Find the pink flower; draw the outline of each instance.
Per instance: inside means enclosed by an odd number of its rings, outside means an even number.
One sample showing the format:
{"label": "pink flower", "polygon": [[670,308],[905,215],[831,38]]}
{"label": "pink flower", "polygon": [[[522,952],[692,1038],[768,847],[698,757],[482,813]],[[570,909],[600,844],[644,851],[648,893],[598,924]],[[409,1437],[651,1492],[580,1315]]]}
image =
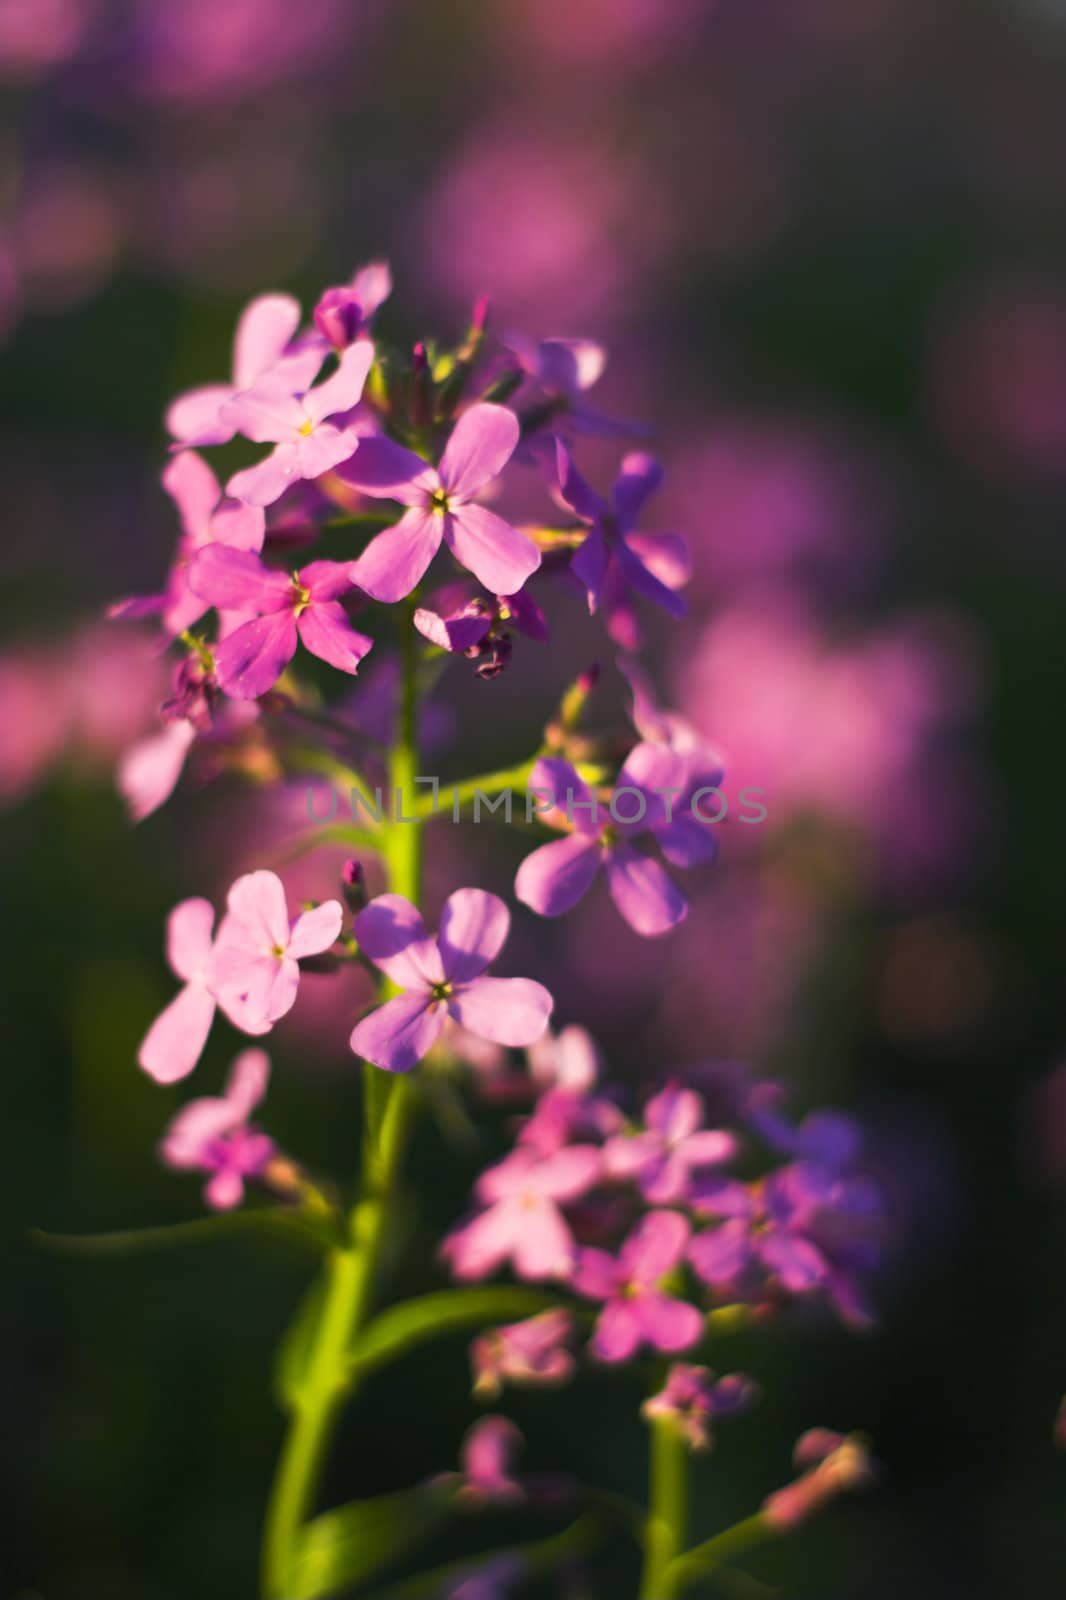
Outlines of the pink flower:
{"label": "pink flower", "polygon": [[192,449],[175,456],[162,475],[163,486],[178,508],[183,530],[163,594],[122,600],[109,608],[110,617],[137,618],[161,613],[166,631],[176,637],[202,616],[207,604],[189,585],[189,565],[198,551],[213,543],[247,551],[261,551],[266,524],[262,510],[233,500],[223,500],[217,479],[207,464]]}
{"label": "pink flower", "polygon": [[207,1204],[217,1210],[233,1209],[243,1198],[245,1179],[259,1176],[277,1152],[272,1139],[248,1123],[249,1114],[265,1095],[270,1069],[269,1059],[261,1049],[248,1049],[234,1060],[223,1096],[196,1099],[183,1107],[171,1122],[159,1149],[164,1163],[178,1170],[199,1170],[213,1175],[204,1192]]}
{"label": "pink flower", "polygon": [[206,899],[194,898],[182,902],[171,911],[167,923],[167,961],[176,975],[184,980],[184,986],[154,1022],[138,1050],[139,1065],[159,1083],[172,1083],[188,1075],[199,1060],[219,1003],[229,1018],[242,1031],[253,1035],[268,1031],[270,1023],[262,1019],[250,1019],[236,997],[222,1002],[214,992],[212,978],[214,909]]}
{"label": "pink flower", "polygon": [[249,390],[269,376],[282,385],[291,384],[291,392],[306,389],[322,364],[322,348],[286,351],[301,319],[298,301],[285,294],[265,294],[254,299],[240,316],[234,340],[232,383],[207,385],[188,391],[172,403],[164,419],[169,433],[182,444],[199,446],[225,443],[239,430],[237,420],[221,416],[222,408],[241,391]]}
{"label": "pink flower", "polygon": [[696,1092],[671,1084],[647,1102],[644,1112],[645,1130],[632,1136],[620,1135],[609,1140],[604,1148],[605,1169],[610,1177],[635,1179],[647,1201],[657,1205],[683,1203],[688,1198],[692,1170],[721,1164],[733,1158],[738,1150],[735,1136],[725,1131],[701,1129],[703,1102]]}
{"label": "pink flower", "polygon": [[474,1394],[480,1398],[496,1398],[505,1383],[525,1387],[553,1387],[567,1382],[575,1373],[575,1362],[570,1347],[574,1334],[573,1318],[564,1308],[553,1308],[516,1323],[491,1329],[474,1340],[471,1346],[471,1360],[475,1377]]}
{"label": "pink flower", "polygon": [[534,1280],[569,1276],[575,1261],[575,1242],[559,1205],[582,1197],[596,1182],[601,1172],[601,1152],[590,1146],[574,1145],[544,1157],[525,1147],[513,1151],[506,1159],[483,1174],[477,1186],[477,1196],[488,1208],[450,1235],[441,1250],[456,1277],[468,1280],[486,1277],[509,1261],[518,1277]]}
{"label": "pink flower", "polygon": [[387,1071],[408,1071],[437,1042],[448,1016],[474,1034],[506,1046],[528,1046],[544,1032],[554,1002],[545,987],[529,979],[485,977],[485,970],[500,950],[509,932],[510,917],[504,902],[493,894],[470,888],[455,891],[444,904],[437,940],[428,936],[420,913],[409,901],[393,893],[377,897],[355,920],[354,930],[362,952],[404,991],[359,1021],[350,1037],[352,1051]]}
{"label": "pink flower", "polygon": [[195,726],[185,718],[164,725],[162,729],[134,742],[121,756],[116,776],[117,786],[128,807],[133,821],[142,821],[160,807],[170,797],[180,778],[190,749],[198,734]]}
{"label": "pink flower", "polygon": [[589,1348],[604,1362],[628,1361],[643,1344],[672,1353],[696,1344],[703,1332],[703,1318],[696,1308],[663,1292],[657,1286],[661,1279],[678,1267],[683,1258],[690,1232],[688,1221],[677,1212],[656,1211],[645,1216],[623,1244],[617,1259],[601,1249],[582,1249],[573,1280],[574,1287],[589,1298],[605,1300]]}
{"label": "pink flower", "polygon": [[741,1374],[731,1374],[715,1381],[713,1372],[705,1367],[676,1362],[671,1365],[664,1388],[644,1402],[640,1413],[647,1419],[671,1419],[692,1450],[708,1450],[712,1444],[711,1423],[718,1418],[735,1416],[753,1403],[759,1393],[757,1385]]}
{"label": "pink flower", "polygon": [[261,869],[238,878],[227,896],[227,913],[220,926],[211,962],[210,978],[221,1003],[238,1002],[241,1013],[260,1027],[269,1026],[286,1014],[295,1002],[299,984],[299,960],[323,953],[335,942],[342,928],[343,912],[339,901],[329,900],[290,921],[283,884],[275,873]]}
{"label": "pink flower", "polygon": [[444,541],[455,556],[492,594],[514,595],[541,563],[540,552],[527,537],[484,506],[475,503],[475,496],[502,471],[519,441],[519,424],[513,412],[499,405],[475,404],[459,418],[436,469],[417,455],[383,437],[363,439],[358,455],[340,476],[367,495],[398,500],[408,508],[397,524],[377,536],[352,566],[353,581],[378,601],[393,602],[405,597],[417,585]]}
{"label": "pink flower", "polygon": [[461,1463],[466,1497],[481,1504],[507,1505],[524,1498],[522,1486],[513,1474],[514,1463],[524,1444],[522,1433],[514,1423],[504,1416],[485,1416],[474,1424],[464,1437],[461,1450]]}
{"label": "pink flower", "polygon": [[343,562],[315,561],[291,575],[266,567],[252,552],[212,545],[198,554],[190,571],[190,587],[207,605],[255,613],[254,617],[227,634],[215,648],[215,667],[219,685],[231,696],[251,700],[270,690],[295,653],[298,637],[312,654],[352,676],[374,641],[352,627],[338,597],[351,589],[350,567]]}
{"label": "pink flower", "polygon": [[293,382],[291,377],[272,372],[253,387],[237,394],[222,407],[222,420],[256,443],[274,443],[275,449],[259,464],[234,474],[227,485],[227,493],[254,506],[272,505],[290,485],[304,479],[315,479],[351,457],[359,447],[359,436],[353,427],[333,425],[328,418],[352,410],[359,400],[375,354],[370,342],[361,340],[342,352],[336,373],[313,389]]}

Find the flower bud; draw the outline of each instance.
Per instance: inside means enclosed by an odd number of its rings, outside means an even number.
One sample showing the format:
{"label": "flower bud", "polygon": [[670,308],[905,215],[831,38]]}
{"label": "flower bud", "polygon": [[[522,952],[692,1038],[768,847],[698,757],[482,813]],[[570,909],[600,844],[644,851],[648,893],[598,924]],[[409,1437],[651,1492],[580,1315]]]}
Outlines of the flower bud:
{"label": "flower bud", "polygon": [[366,885],[364,869],[361,862],[356,859],[350,859],[342,866],[342,896],[349,910],[356,914],[368,904],[369,897]]}
{"label": "flower bud", "polygon": [[777,1532],[788,1532],[805,1522],[845,1493],[868,1487],[874,1479],[874,1465],[865,1442],[857,1435],[843,1436],[824,1429],[815,1429],[800,1437],[794,1453],[796,1466],[810,1468],[792,1483],[770,1495],[763,1503],[762,1511],[769,1525]]}
{"label": "flower bud", "polygon": [[313,320],[318,331],[337,352],[344,350],[358,338],[364,327],[365,315],[361,299],[351,287],[341,286],[326,289],[314,309]]}

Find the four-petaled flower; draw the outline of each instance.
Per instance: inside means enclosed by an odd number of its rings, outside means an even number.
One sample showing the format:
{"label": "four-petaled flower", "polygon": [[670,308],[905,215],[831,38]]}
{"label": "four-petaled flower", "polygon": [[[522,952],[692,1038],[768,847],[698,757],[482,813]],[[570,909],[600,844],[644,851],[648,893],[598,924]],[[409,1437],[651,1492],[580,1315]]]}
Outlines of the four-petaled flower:
{"label": "four-petaled flower", "polygon": [[491,893],[470,888],[455,891],[444,904],[437,939],[428,936],[420,913],[407,899],[390,893],[377,898],[356,917],[354,929],[361,950],[402,992],[358,1022],[351,1036],[351,1049],[387,1071],[407,1071],[429,1051],[440,1035],[448,1015],[475,1035],[509,1046],[528,1046],[543,1033],[552,1009],[552,997],[541,984],[522,978],[492,978],[484,972],[503,946],[511,920],[504,902]]}
{"label": "four-petaled flower", "polygon": [[610,1177],[635,1179],[646,1201],[659,1206],[685,1202],[688,1198],[693,1170],[717,1166],[735,1157],[738,1143],[732,1133],[702,1128],[704,1104],[697,1093],[670,1083],[647,1103],[644,1112],[644,1129],[630,1136],[623,1134],[610,1138],[604,1146],[605,1169]]}
{"label": "four-petaled flower", "polygon": [[341,354],[336,372],[322,383],[297,394],[292,383],[272,372],[253,387],[237,394],[222,406],[222,421],[256,443],[273,443],[276,447],[263,461],[234,475],[227,484],[227,493],[254,506],[270,506],[293,483],[318,477],[354,455],[361,441],[353,427],[336,425],[327,419],[352,410],[359,401],[375,353],[369,341],[359,340]]}
{"label": "four-petaled flower", "polygon": [[219,928],[211,963],[211,983],[221,1002],[239,1001],[242,1013],[257,1024],[273,1024],[289,1011],[295,1001],[300,979],[299,960],[323,953],[337,940],[344,919],[341,904],[333,899],[304,912],[290,922],[283,885],[275,873],[261,869],[236,879],[227,896],[227,912]]}
{"label": "four-petaled flower", "polygon": [[474,1392],[478,1398],[495,1398],[506,1383],[524,1387],[552,1387],[568,1382],[577,1368],[570,1346],[575,1335],[572,1315],[564,1307],[552,1308],[516,1323],[490,1329],[475,1339],[471,1346],[471,1361],[475,1377]]}
{"label": "four-petaled flower", "polygon": [[647,1214],[625,1240],[617,1258],[602,1249],[582,1249],[573,1278],[573,1287],[589,1298],[605,1300],[589,1348],[606,1363],[629,1360],[643,1344],[667,1352],[681,1351],[697,1343],[703,1331],[703,1318],[696,1308],[660,1289],[660,1280],[676,1270],[683,1259],[690,1232],[688,1221],[677,1211],[656,1211]]}
{"label": "four-petaled flower", "polygon": [[238,1056],[233,1064],[222,1097],[202,1097],[184,1105],[171,1122],[160,1145],[160,1156],[167,1165],[179,1170],[198,1170],[212,1175],[205,1189],[205,1202],[215,1210],[229,1210],[241,1203],[245,1179],[258,1177],[276,1155],[275,1141],[249,1122],[250,1113],[265,1095],[270,1069],[269,1059],[261,1049],[248,1049]]}
{"label": "four-petaled flower", "polygon": [[253,699],[269,691],[296,652],[298,638],[313,655],[353,676],[374,642],[353,628],[338,598],[352,588],[349,565],[325,560],[315,561],[290,575],[267,567],[253,553],[214,545],[199,552],[189,573],[190,587],[208,604],[253,615],[223,637],[214,649],[215,671],[221,688],[236,698]]}
{"label": "four-petaled flower", "polygon": [[593,1187],[601,1174],[601,1151],[591,1146],[573,1145],[544,1157],[528,1147],[518,1148],[496,1166],[482,1174],[475,1193],[487,1209],[453,1232],[445,1241],[441,1253],[456,1277],[466,1280],[484,1278],[509,1261],[518,1276],[535,1281],[555,1277],[565,1278],[571,1273],[576,1257],[573,1236],[560,1205],[579,1199]]}
{"label": "four-petaled flower", "polygon": [[473,405],[457,421],[437,468],[384,437],[364,438],[356,455],[339,476],[365,494],[398,500],[408,508],[399,521],[376,537],[352,566],[353,581],[378,601],[396,602],[414,590],[444,541],[457,559],[494,595],[514,595],[541,563],[540,553],[531,540],[485,506],[475,503],[475,496],[502,471],[518,443],[520,431],[516,415],[505,407],[484,403]]}

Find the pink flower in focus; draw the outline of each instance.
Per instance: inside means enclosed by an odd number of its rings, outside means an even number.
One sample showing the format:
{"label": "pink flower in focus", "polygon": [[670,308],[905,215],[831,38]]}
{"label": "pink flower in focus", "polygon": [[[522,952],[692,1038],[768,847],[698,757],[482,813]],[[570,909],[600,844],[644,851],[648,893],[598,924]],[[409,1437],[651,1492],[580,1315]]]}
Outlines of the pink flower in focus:
{"label": "pink flower in focus", "polygon": [[428,937],[420,912],[400,895],[388,894],[377,897],[355,920],[354,930],[362,952],[404,991],[362,1019],[351,1033],[351,1050],[387,1071],[408,1071],[437,1041],[449,1016],[473,1034],[507,1046],[528,1046],[543,1033],[552,1009],[552,997],[543,986],[529,979],[487,977],[484,971],[501,949],[509,931],[510,917],[504,902],[493,894],[470,888],[453,892],[442,910],[438,939]]}
{"label": "pink flower in focus", "polygon": [[681,1264],[690,1235],[689,1224],[681,1214],[671,1211],[657,1211],[647,1214],[626,1239],[617,1258],[599,1249],[583,1249],[573,1279],[573,1287],[589,1298],[605,1300],[589,1348],[604,1362],[618,1362],[630,1359],[643,1344],[667,1352],[679,1351],[696,1344],[703,1332],[703,1318],[696,1308],[665,1293],[656,1285]]}
{"label": "pink flower in focus", "polygon": [[190,1102],[173,1118],[159,1147],[162,1160],[173,1169],[202,1171],[212,1175],[204,1191],[207,1204],[215,1210],[229,1210],[242,1203],[245,1179],[259,1176],[277,1152],[272,1139],[248,1123],[250,1113],[265,1095],[270,1069],[269,1059],[261,1049],[248,1049],[235,1059],[222,1097],[205,1097]]}
{"label": "pink flower in focus", "polygon": [[353,675],[374,641],[353,628],[338,598],[352,589],[349,564],[318,560],[290,575],[266,567],[252,552],[212,544],[197,555],[189,574],[190,589],[206,604],[255,616],[229,632],[214,649],[215,668],[220,686],[229,694],[242,699],[255,699],[273,686],[295,653],[299,638],[310,652],[340,670]]}
{"label": "pink flower in focus", "polygon": [[229,401],[270,377],[290,393],[302,391],[310,385],[323,361],[321,347],[291,351],[287,348],[300,323],[300,304],[289,295],[265,293],[249,303],[238,322],[234,340],[232,383],[206,385],[186,392],[173,402],[166,414],[165,423],[170,434],[182,444],[196,446],[222,444],[239,432],[239,419],[220,414]]}
{"label": "pink flower in focus", "polygon": [[210,965],[210,981],[222,1004],[238,1003],[241,1013],[259,1027],[272,1025],[292,1008],[299,987],[299,960],[323,953],[338,939],[344,918],[340,902],[331,899],[290,921],[284,887],[275,873],[263,869],[238,878],[227,896],[227,913],[220,925]]}
{"label": "pink flower in focus", "polygon": [[393,602],[405,597],[419,582],[444,541],[458,560],[494,595],[514,595],[541,563],[540,553],[530,539],[486,507],[476,503],[474,497],[504,469],[519,440],[519,425],[514,413],[501,405],[475,404],[458,419],[437,468],[384,437],[364,439],[353,462],[339,476],[367,495],[398,500],[408,508],[397,524],[378,535],[352,566],[352,580],[378,601]]}
{"label": "pink flower in focus", "polygon": [[251,387],[227,400],[220,411],[223,423],[257,443],[274,443],[275,449],[260,463],[235,474],[227,484],[227,493],[254,506],[266,506],[276,501],[289,486],[303,479],[315,479],[352,457],[360,445],[359,435],[352,426],[334,424],[327,419],[352,410],[357,405],[374,358],[373,346],[363,339],[342,352],[336,372],[322,383],[310,389],[304,372],[272,371]]}
{"label": "pink flower in focus", "polygon": [[519,1148],[483,1174],[477,1185],[477,1197],[488,1208],[448,1236],[440,1252],[458,1279],[471,1280],[486,1277],[509,1261],[517,1276],[531,1280],[569,1277],[576,1259],[574,1238],[559,1206],[580,1198],[598,1181],[602,1165],[600,1152],[592,1146],[573,1145],[545,1157],[528,1148]]}

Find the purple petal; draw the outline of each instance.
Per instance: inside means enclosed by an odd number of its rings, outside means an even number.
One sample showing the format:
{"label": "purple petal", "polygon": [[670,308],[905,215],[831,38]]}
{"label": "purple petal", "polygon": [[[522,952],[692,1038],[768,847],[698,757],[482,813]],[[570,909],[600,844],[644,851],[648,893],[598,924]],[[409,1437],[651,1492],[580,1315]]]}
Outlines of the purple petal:
{"label": "purple petal", "polygon": [[338,599],[349,592],[352,587],[350,572],[351,563],[326,560],[317,560],[306,565],[299,572],[300,585],[308,590],[314,602]]}
{"label": "purple petal", "polygon": [[343,480],[370,496],[394,499],[409,505],[425,505],[428,498],[440,485],[436,470],[421,457],[384,436],[372,436],[361,439],[358,452],[339,474]]}
{"label": "purple petal", "polygon": [[196,1065],[208,1037],[215,1010],[215,1000],[201,984],[191,983],[184,987],[157,1018],[142,1043],[138,1052],[139,1065],[158,1083],[172,1083],[188,1075]]}
{"label": "purple petal", "polygon": [[630,532],[625,535],[625,545],[637,555],[646,568],[671,590],[682,588],[691,576],[692,565],[688,542],[677,534],[652,534],[640,532]]}
{"label": "purple petal", "polygon": [[605,1300],[611,1297],[617,1290],[620,1280],[618,1264],[609,1252],[594,1248],[585,1248],[579,1251],[571,1283],[575,1291],[591,1299]]}
{"label": "purple petal", "polygon": [[480,976],[455,992],[448,1002],[449,1012],[461,1025],[477,1035],[503,1045],[518,1047],[530,1045],[543,1034],[553,1007],[552,996],[543,986],[530,979]]}
{"label": "purple petal", "polygon": [[462,653],[472,648],[482,640],[492,625],[492,616],[480,611],[463,612],[447,618],[425,608],[417,608],[414,614],[414,625],[422,635],[440,648],[453,653]]}
{"label": "purple petal", "polygon": [[262,549],[265,533],[265,516],[261,507],[255,507],[239,501],[226,501],[216,510],[211,518],[208,534],[212,541],[234,548],[258,552]]}
{"label": "purple petal", "polygon": [[479,889],[465,888],[454,892],[445,903],[439,923],[439,944],[445,977],[455,984],[466,983],[481,974],[500,951],[509,933],[510,916],[505,904],[498,896]]}
{"label": "purple petal", "polygon": [[645,937],[657,937],[663,935],[679,924],[687,914],[688,905],[659,862],[652,858],[641,855],[629,844],[620,841],[607,852],[606,873],[611,896],[620,914],[635,931]]}
{"label": "purple petal", "polygon": [[348,348],[341,354],[336,371],[322,383],[307,391],[303,399],[303,405],[309,417],[316,423],[336,414],[352,409],[361,398],[365,382],[374,358],[373,345],[368,341],[359,341]]}
{"label": "purple petal", "polygon": [[737,1218],[726,1222],[716,1229],[701,1233],[689,1243],[688,1257],[697,1274],[711,1286],[733,1282],[741,1276],[752,1260],[752,1247],[749,1226],[746,1220]]}
{"label": "purple petal", "polygon": [[301,478],[300,459],[295,443],[287,441],[277,445],[273,452],[260,463],[233,475],[227,482],[227,493],[253,506],[264,507],[274,503],[290,485]]}
{"label": "purple petal", "polygon": [[220,498],[221,492],[217,478],[204,460],[191,449],[174,456],[164,471],[161,480],[164,489],[176,504],[186,537],[194,544],[204,541],[211,515]]}
{"label": "purple petal", "polygon": [[342,605],[337,600],[312,603],[301,613],[296,622],[297,630],[304,645],[312,654],[338,669],[353,675],[357,672],[359,664],[373,646],[373,640],[353,627]]}
{"label": "purple petal", "polygon": [[703,1104],[697,1092],[670,1083],[646,1104],[644,1115],[646,1125],[660,1134],[670,1144],[689,1138],[699,1126],[703,1116]]}
{"label": "purple petal", "polygon": [[637,1285],[652,1285],[673,1269],[682,1258],[690,1236],[690,1227],[684,1216],[675,1211],[654,1211],[647,1214],[627,1238],[620,1251],[620,1264],[627,1279]]}
{"label": "purple petal", "polygon": [[444,970],[436,942],[427,935],[421,915],[413,905],[403,897],[395,894],[385,894],[375,898],[355,919],[354,932],[361,949],[393,982],[407,989],[426,989],[444,981]]}
{"label": "purple petal", "polygon": [[622,530],[627,531],[635,526],[644,503],[663,481],[663,471],[661,465],[651,456],[643,452],[632,452],[623,459],[621,473],[614,486],[612,496],[615,512]]}
{"label": "purple petal", "polygon": [[591,487],[577,469],[568,450],[561,440],[556,440],[556,468],[559,491],[566,504],[583,520],[591,524],[600,524],[609,514],[609,508],[606,503]]}
{"label": "purple petal", "polygon": [[[351,580],[373,598],[383,603],[393,603],[405,597],[420,581],[440,546],[444,530],[444,517],[412,506],[397,524],[376,536],[364,552],[350,567]],[[356,460],[364,454],[364,447],[360,447]]]}
{"label": "purple petal", "polygon": [[815,1246],[799,1236],[779,1232],[766,1235],[759,1241],[759,1252],[765,1264],[781,1282],[788,1292],[797,1294],[810,1291],[825,1282],[828,1276],[828,1263]]}
{"label": "purple petal", "polygon": [[297,642],[296,622],[291,609],[250,620],[227,636],[215,649],[215,661],[218,680],[225,692],[238,699],[255,699],[271,689],[295,653]]}
{"label": "purple petal", "polygon": [[491,593],[506,594],[517,592],[541,563],[541,553],[529,538],[487,508],[476,504],[463,504],[444,518],[444,537],[457,560],[473,574]]}
{"label": "purple petal", "polygon": [[624,580],[634,591],[660,606],[676,619],[683,617],[687,609],[684,599],[667,586],[644,564],[636,550],[623,538],[616,546],[616,555]]}
{"label": "purple petal", "polygon": [[350,1037],[350,1046],[354,1053],[386,1071],[406,1072],[425,1056],[440,1036],[447,1014],[444,1005],[433,1001],[424,991],[399,995],[371,1012],[356,1025]]}
{"label": "purple petal", "polygon": [[316,425],[311,433],[301,433],[293,443],[295,454],[295,469],[290,480],[297,478],[307,480],[316,479],[354,456],[359,446],[359,433],[353,428],[340,428],[329,422],[321,422]]}
{"label": "purple petal", "polygon": [[248,389],[280,360],[288,343],[299,327],[301,312],[299,304],[292,296],[278,293],[260,295],[248,305],[239,319],[234,337],[233,366],[234,385],[239,390]]}
{"label": "purple petal", "polygon": [[457,421],[440,460],[439,471],[441,483],[458,504],[466,501],[502,471],[519,441],[520,429],[517,417],[506,407],[481,402],[471,407]]}
{"label": "purple petal", "polygon": [[673,865],[682,869],[708,863],[716,859],[718,852],[718,842],[713,830],[713,824],[704,824],[692,817],[680,816],[671,823],[658,826],[654,829],[656,842],[666,859]]}
{"label": "purple petal", "polygon": [[603,1362],[619,1362],[629,1360],[638,1349],[641,1341],[641,1334],[632,1302],[618,1299],[609,1300],[601,1313],[589,1345],[591,1352]]}
{"label": "purple petal", "polygon": [[515,879],[515,893],[518,899],[542,915],[554,917],[566,913],[581,900],[592,884],[599,869],[601,856],[598,840],[578,833],[566,838],[554,841],[540,847],[525,858]]}
{"label": "purple petal", "polygon": [[587,590],[589,610],[594,613],[599,606],[607,567],[608,557],[607,547],[601,528],[596,524],[573,556],[569,570]]}
{"label": "purple petal", "polygon": [[217,608],[265,614],[274,612],[291,604],[295,597],[291,580],[286,574],[266,568],[254,552],[220,544],[209,544],[197,552],[188,569],[189,586],[204,602]]}

